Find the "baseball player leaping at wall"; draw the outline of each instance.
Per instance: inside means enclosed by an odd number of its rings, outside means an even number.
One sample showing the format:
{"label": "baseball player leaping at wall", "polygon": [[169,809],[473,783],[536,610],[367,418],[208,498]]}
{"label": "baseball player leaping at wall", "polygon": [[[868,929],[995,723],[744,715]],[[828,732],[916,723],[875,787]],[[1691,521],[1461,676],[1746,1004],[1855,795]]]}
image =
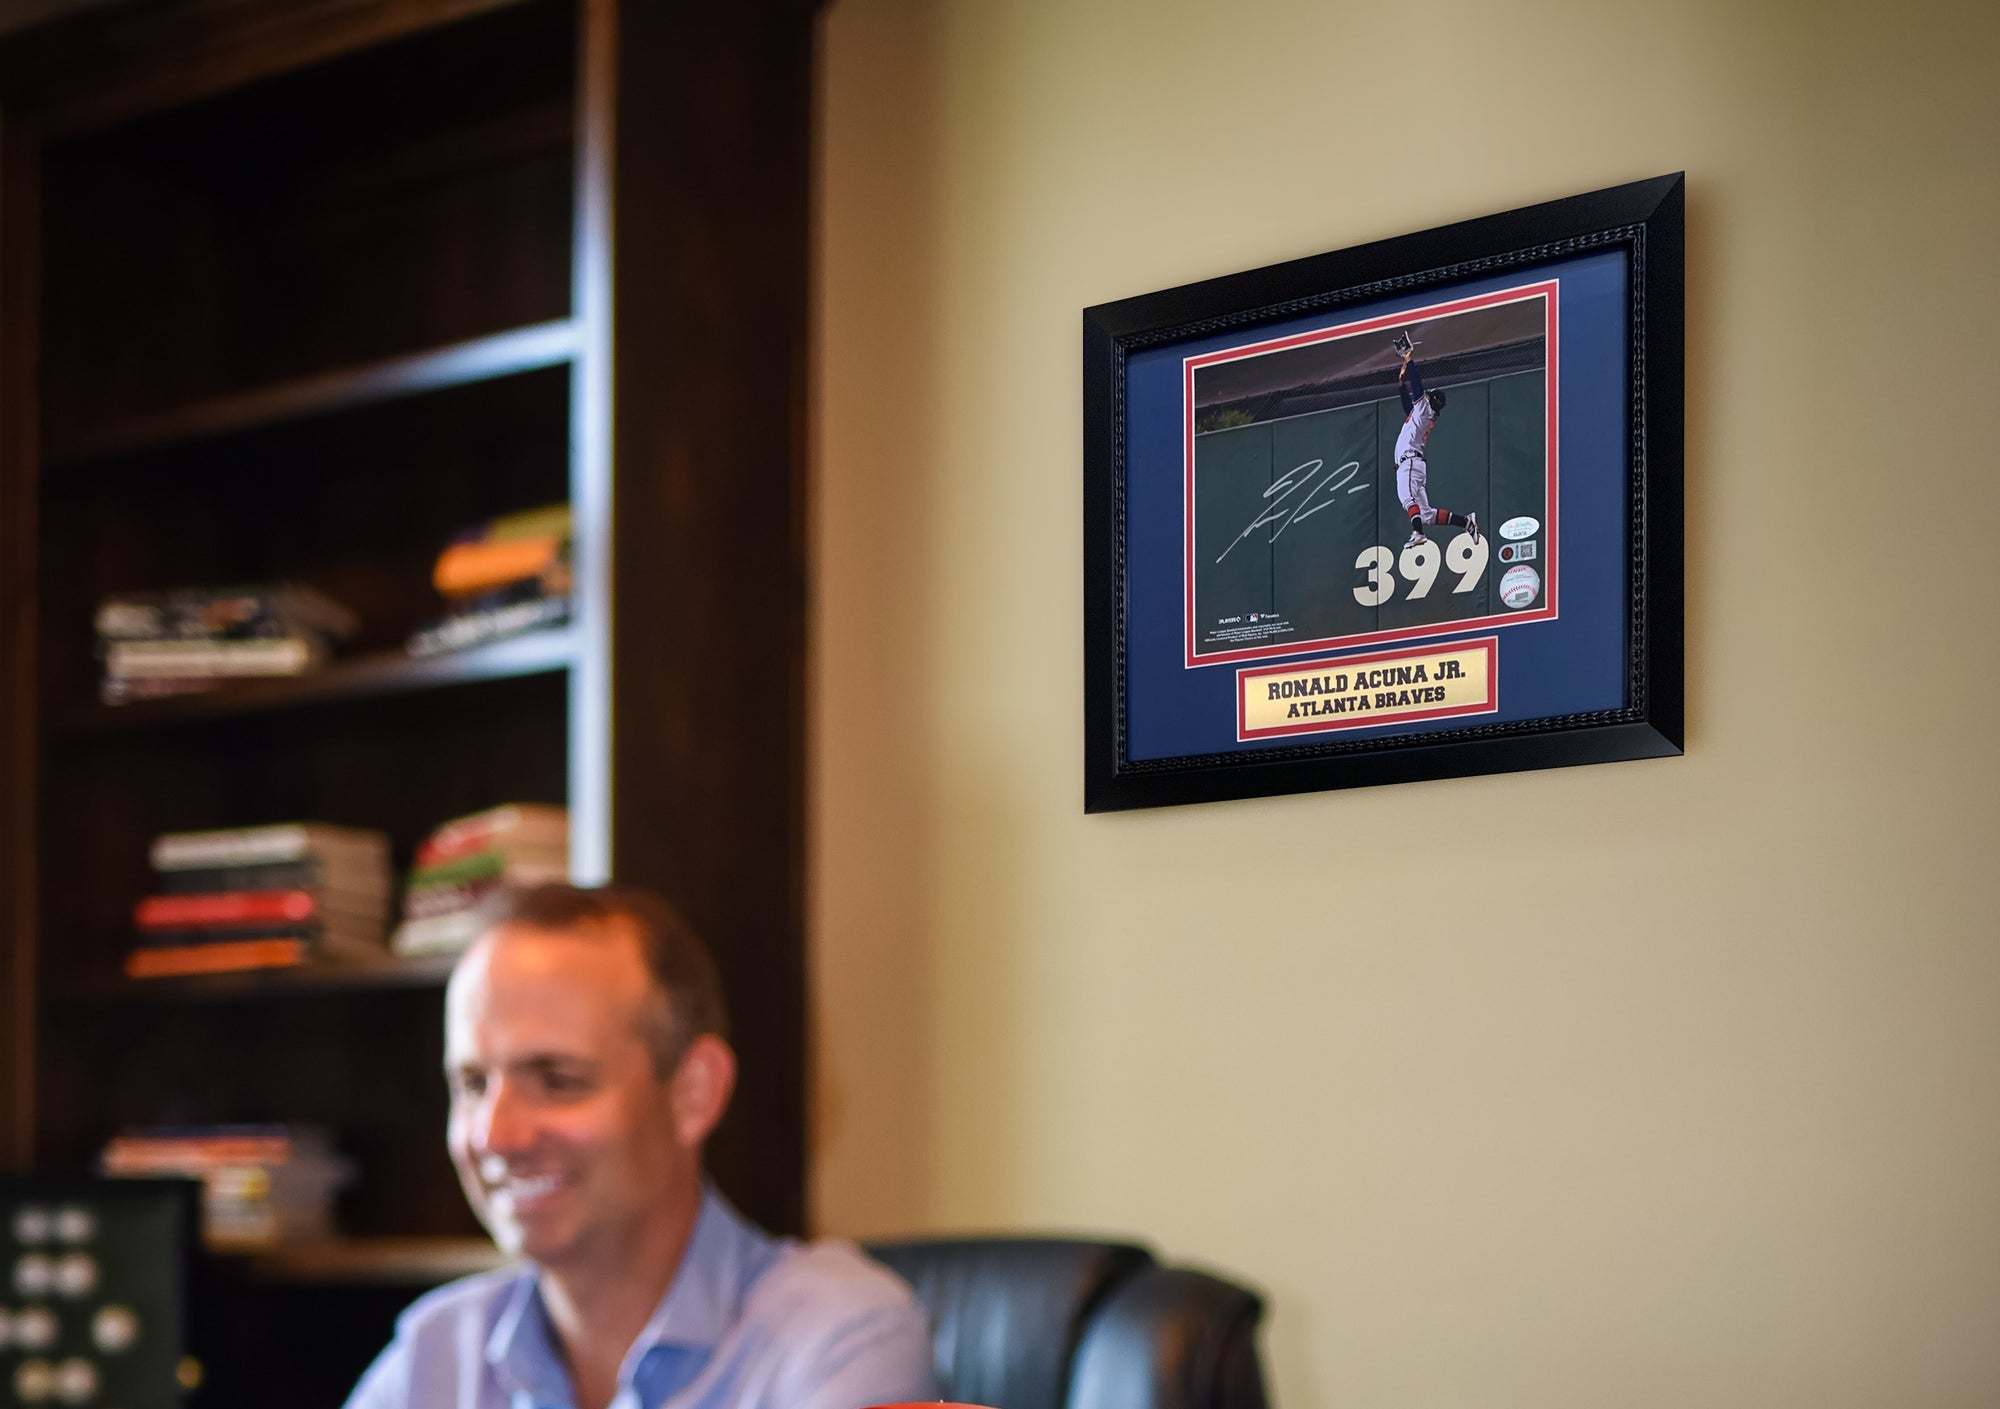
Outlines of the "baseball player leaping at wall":
{"label": "baseball player leaping at wall", "polygon": [[1409,515],[1412,533],[1406,548],[1426,541],[1425,526],[1441,524],[1465,528],[1476,543],[1480,539],[1476,513],[1456,514],[1430,504],[1427,494],[1426,443],[1437,418],[1447,404],[1444,390],[1425,391],[1420,370],[1412,359],[1415,345],[1407,332],[1397,335],[1391,345],[1402,359],[1398,377],[1400,399],[1406,414],[1395,448],[1398,497]]}

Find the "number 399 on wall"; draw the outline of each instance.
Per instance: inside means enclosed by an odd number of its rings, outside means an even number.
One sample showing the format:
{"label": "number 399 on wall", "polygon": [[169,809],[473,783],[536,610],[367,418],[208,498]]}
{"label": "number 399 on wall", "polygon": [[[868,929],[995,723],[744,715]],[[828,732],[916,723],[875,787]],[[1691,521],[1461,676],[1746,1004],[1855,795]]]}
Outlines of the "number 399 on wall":
{"label": "number 399 on wall", "polygon": [[1470,592],[1477,586],[1489,562],[1489,547],[1484,535],[1475,540],[1469,533],[1461,533],[1441,552],[1434,540],[1427,539],[1404,547],[1398,557],[1387,547],[1377,545],[1364,549],[1355,560],[1355,568],[1367,573],[1367,582],[1352,589],[1355,600],[1364,607],[1375,607],[1394,599],[1397,583],[1390,570],[1393,566],[1410,585],[1405,600],[1424,599],[1432,589],[1443,565],[1459,576],[1453,594]]}

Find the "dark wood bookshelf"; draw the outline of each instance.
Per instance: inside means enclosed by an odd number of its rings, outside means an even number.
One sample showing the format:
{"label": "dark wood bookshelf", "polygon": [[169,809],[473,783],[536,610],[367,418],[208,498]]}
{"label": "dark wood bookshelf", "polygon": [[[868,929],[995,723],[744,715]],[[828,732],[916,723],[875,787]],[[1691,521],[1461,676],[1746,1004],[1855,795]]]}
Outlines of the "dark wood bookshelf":
{"label": "dark wood bookshelf", "polygon": [[442,1282],[507,1266],[511,1260],[485,1238],[414,1237],[379,1237],[371,1238],[343,1238],[285,1244],[253,1251],[216,1250],[212,1255],[227,1268],[248,1281],[269,1284],[337,1284],[433,1286]]}
{"label": "dark wood bookshelf", "polygon": [[163,449],[185,443],[349,410],[409,396],[488,381],[565,363],[575,357],[579,344],[578,328],[565,318],[511,330],[443,347],[203,400],[79,433],[74,440],[52,447],[47,457],[52,471],[72,470],[85,464]]}
{"label": "dark wood bookshelf", "polygon": [[87,708],[69,720],[50,723],[51,739],[74,740],[255,715],[337,702],[432,690],[484,681],[517,678],[569,669],[577,657],[579,638],[573,630],[562,628],[535,631],[459,651],[424,657],[386,653],[337,661],[318,671],[297,676],[234,681],[202,693]]}
{"label": "dark wood bookshelf", "polygon": [[[813,0],[694,6],[612,0],[153,0],[83,7],[0,43],[0,1098],[0,1168],[86,1168],[119,1129],[173,1123],[288,1123],[325,1128],[357,1171],[337,1203],[342,1239],[230,1260],[243,1274],[202,1308],[217,1345],[202,1401],[213,1409],[266,1403],[272,1382],[303,1409],[336,1409],[418,1287],[496,1265],[444,1154],[443,958],[137,981],[122,976],[133,905],[153,884],[147,849],[160,833],[304,819],[381,829],[399,871],[440,821],[509,801],[568,805],[575,877],[660,891],[708,937],[730,999],[741,1070],[735,1103],[707,1150],[711,1174],[746,1214],[781,1234],[803,1231],[805,1168],[805,473]],[[307,583],[357,614],[356,653],[314,674],[114,707],[98,705],[92,616],[107,597],[209,584]],[[440,608],[431,573],[439,550],[465,527],[566,499],[574,514],[574,624],[436,657],[410,659],[401,644]]]}
{"label": "dark wood bookshelf", "polygon": [[51,1004],[70,1006],[94,1004],[126,1005],[227,1003],[344,992],[356,993],[443,987],[456,956],[436,955],[401,957],[385,954],[381,960],[310,964],[288,968],[132,980],[122,973],[86,974],[50,983],[44,998]]}

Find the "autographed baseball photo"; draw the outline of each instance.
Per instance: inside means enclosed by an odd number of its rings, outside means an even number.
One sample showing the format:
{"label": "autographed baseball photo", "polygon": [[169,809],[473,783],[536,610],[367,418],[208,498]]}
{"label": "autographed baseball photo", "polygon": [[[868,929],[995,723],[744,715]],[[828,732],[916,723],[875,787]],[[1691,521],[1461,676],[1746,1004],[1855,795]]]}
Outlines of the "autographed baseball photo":
{"label": "autographed baseball photo", "polygon": [[[1162,778],[1179,776],[1162,801],[1559,764],[1562,749],[1507,753],[1507,741],[1641,725],[1582,745],[1574,762],[1665,748],[1662,685],[1678,717],[1679,177],[1595,195],[1658,208],[1657,221],[1365,282],[1358,291],[1297,298],[1147,328],[1148,315],[1306,285],[1344,269],[1377,270],[1395,251],[1484,253],[1482,241],[1595,215],[1560,203],[1086,312],[1086,419],[1109,412],[1109,438],[1086,425],[1086,602],[1092,756],[1116,778],[1103,806],[1146,805]],[[1257,769],[1256,764],[1327,761],[1318,774]],[[1645,412],[1673,408],[1671,429]]]}
{"label": "autographed baseball photo", "polygon": [[[1550,507],[1557,467],[1558,384],[1554,363],[1560,281],[1546,281],[1185,359],[1189,666],[1424,634],[1428,627],[1510,617],[1539,619],[1554,615]],[[1533,562],[1500,597],[1494,569]],[[1505,513],[1505,557],[1496,555],[1491,535]],[[1328,571],[1333,557],[1350,558],[1351,582]]]}

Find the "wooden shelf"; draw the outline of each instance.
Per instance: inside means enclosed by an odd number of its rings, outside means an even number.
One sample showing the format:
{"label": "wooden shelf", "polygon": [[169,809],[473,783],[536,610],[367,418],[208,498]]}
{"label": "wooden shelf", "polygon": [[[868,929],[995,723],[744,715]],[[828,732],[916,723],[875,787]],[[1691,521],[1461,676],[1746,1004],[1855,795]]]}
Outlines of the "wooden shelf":
{"label": "wooden shelf", "polygon": [[576,324],[566,319],[532,325],[436,349],[202,401],[88,431],[50,450],[49,465],[60,469],[449,388],[469,385],[564,363],[574,358],[580,344]]}
{"label": "wooden shelf", "polygon": [[457,957],[447,954],[402,958],[385,955],[380,961],[349,961],[305,965],[300,967],[139,979],[113,974],[80,977],[72,981],[51,980],[46,999],[56,1005],[101,1005],[219,1003],[334,992],[380,991],[442,987]]}
{"label": "wooden shelf", "polygon": [[485,1238],[406,1237],[402,1238],[346,1238],[287,1245],[250,1253],[221,1252],[217,1254],[251,1281],[292,1284],[355,1284],[429,1286],[508,1265],[511,1260]]}
{"label": "wooden shelf", "polygon": [[568,627],[537,631],[457,652],[419,658],[389,653],[338,662],[320,671],[302,676],[236,681],[204,693],[116,705],[94,705],[70,720],[51,723],[50,737],[60,739],[89,738],[304,707],[328,702],[410,693],[487,680],[514,678],[569,669],[577,654],[577,636]]}
{"label": "wooden shelf", "polygon": [[[355,1232],[457,1238],[477,1230],[443,1159],[442,959],[132,981],[122,975],[132,901],[150,891],[149,843],[171,831],[309,817],[380,829],[402,862],[439,821],[511,800],[567,805],[580,875],[658,891],[703,923],[735,1005],[750,1101],[715,1136],[709,1166],[745,1214],[782,1233],[804,1222],[803,692],[808,625],[798,365],[809,346],[811,15],[749,6],[707,18],[633,0],[322,0],[295,6],[152,0],[75,8],[54,51],[0,38],[0,106],[10,116],[0,196],[0,435],[0,1164],[85,1165],[117,1129],[240,1114],[326,1128],[362,1168],[341,1209]],[[150,587],[288,581],[310,582],[366,622],[356,655],[309,676],[232,682],[202,695],[100,706],[90,622],[105,598]],[[468,524],[566,499],[576,516],[576,625],[417,661],[400,654],[440,549]],[[271,1382],[344,1392],[387,1328],[280,1315],[233,1318],[241,1343],[205,1393],[215,1409],[260,1404]],[[418,1283],[493,1264],[490,1248],[426,1239],[292,1248],[226,1260],[248,1304],[286,1280]],[[617,162],[637,149],[704,154],[700,161]],[[126,55],[114,66],[42,59]]]}

